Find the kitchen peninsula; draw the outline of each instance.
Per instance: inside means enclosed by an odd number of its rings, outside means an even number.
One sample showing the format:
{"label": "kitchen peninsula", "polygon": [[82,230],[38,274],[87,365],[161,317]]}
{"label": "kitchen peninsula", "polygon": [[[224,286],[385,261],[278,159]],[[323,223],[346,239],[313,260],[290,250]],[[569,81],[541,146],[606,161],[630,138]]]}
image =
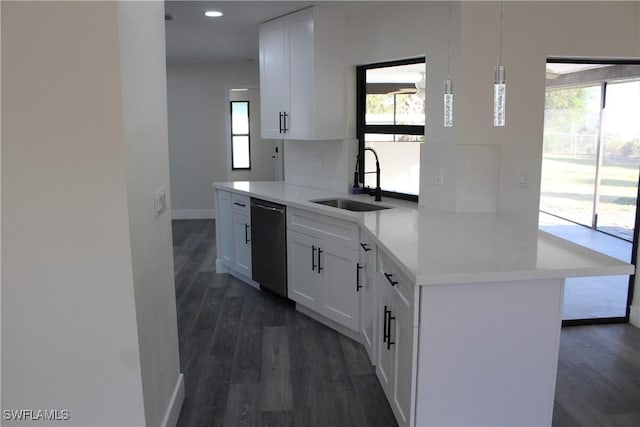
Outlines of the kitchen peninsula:
{"label": "kitchen peninsula", "polygon": [[[340,286],[340,300],[330,304],[331,295],[318,294],[317,298],[301,298],[314,289],[291,292],[297,285],[289,264],[289,297],[296,301],[298,309],[364,343],[399,425],[412,426],[441,425],[550,425],[552,417],[565,277],[576,277],[633,274],[634,266],[558,238],[495,213],[453,213],[418,207],[412,203],[385,199],[382,203],[387,209],[364,212],[352,212],[312,202],[332,198],[347,198],[375,204],[368,195],[352,196],[277,182],[230,182],[213,184],[218,193],[252,197],[284,205],[287,209],[288,260],[292,260],[301,246],[291,245],[292,236],[307,235],[315,251],[298,258],[320,271],[321,257],[314,252],[321,247],[341,247],[346,255],[360,251],[346,277],[331,276]],[[218,258],[217,272],[231,272],[251,284],[251,276],[234,271],[233,264]],[[234,243],[221,241],[220,228],[227,226],[218,222],[218,248]],[[351,298],[357,305],[338,305]],[[342,237],[335,230],[351,230]]]}

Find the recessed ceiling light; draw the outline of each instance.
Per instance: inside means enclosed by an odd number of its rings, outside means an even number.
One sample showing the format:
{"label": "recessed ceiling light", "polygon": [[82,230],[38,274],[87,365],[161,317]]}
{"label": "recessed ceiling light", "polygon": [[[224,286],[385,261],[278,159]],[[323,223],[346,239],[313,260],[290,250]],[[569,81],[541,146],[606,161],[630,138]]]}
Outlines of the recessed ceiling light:
{"label": "recessed ceiling light", "polygon": [[219,11],[215,10],[209,10],[204,13],[205,16],[210,17],[219,17],[223,16],[223,13]]}

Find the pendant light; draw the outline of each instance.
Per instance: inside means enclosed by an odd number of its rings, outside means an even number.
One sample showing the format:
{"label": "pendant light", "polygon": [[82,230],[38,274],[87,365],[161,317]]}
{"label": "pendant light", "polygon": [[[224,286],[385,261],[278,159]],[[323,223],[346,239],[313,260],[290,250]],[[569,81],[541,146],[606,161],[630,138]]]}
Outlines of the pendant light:
{"label": "pendant light", "polygon": [[499,63],[494,70],[494,103],[493,122],[494,126],[499,127],[505,126],[505,114],[506,92],[506,70],[502,62],[503,23],[504,0],[501,0],[500,11],[500,32],[499,55]]}
{"label": "pendant light", "polygon": [[451,75],[451,50],[452,16],[451,14],[452,2],[451,0],[448,2],[449,8],[449,28],[448,51],[448,76],[444,83],[443,108],[443,116],[444,118],[443,123],[444,127],[453,127],[453,95]]}

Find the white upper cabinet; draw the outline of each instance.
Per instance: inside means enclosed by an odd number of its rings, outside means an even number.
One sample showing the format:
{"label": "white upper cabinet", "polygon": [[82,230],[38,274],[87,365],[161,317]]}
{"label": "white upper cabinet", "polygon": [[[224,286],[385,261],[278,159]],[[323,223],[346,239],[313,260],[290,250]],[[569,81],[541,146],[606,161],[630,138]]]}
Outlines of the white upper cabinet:
{"label": "white upper cabinet", "polygon": [[264,139],[327,140],[344,139],[346,126],[346,62],[345,58],[346,24],[344,12],[320,7],[312,7],[261,24],[259,32],[260,51],[261,131]]}

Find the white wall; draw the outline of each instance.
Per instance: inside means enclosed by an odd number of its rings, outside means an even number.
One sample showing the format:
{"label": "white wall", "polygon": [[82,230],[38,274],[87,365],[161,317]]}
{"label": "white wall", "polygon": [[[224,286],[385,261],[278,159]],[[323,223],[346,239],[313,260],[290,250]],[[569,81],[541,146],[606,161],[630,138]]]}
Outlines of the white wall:
{"label": "white wall", "polygon": [[68,409],[72,418],[63,425],[144,425],[145,419],[133,283],[123,130],[118,33],[118,8],[116,2],[2,2],[2,199],[2,287],[2,409]]}
{"label": "white wall", "polygon": [[2,61],[3,65],[2,130],[3,251],[2,290],[2,375],[3,409],[68,410],[71,419],[50,425],[158,425],[175,422],[182,401],[175,393],[180,381],[174,293],[171,237],[169,213],[154,219],[153,188],[169,185],[165,83],[163,6],[162,2],[43,2],[2,2]]}
{"label": "white wall", "polygon": [[146,425],[161,426],[166,416],[176,422],[184,392],[179,362],[172,242],[171,219],[169,210],[156,218],[154,207],[154,192],[161,187],[170,190],[168,148],[164,10],[163,2],[119,2],[120,34],[120,66],[122,78],[123,131],[126,153],[127,189],[135,301]]}
{"label": "white wall", "polygon": [[216,181],[226,181],[232,179],[227,174],[227,156],[226,115],[226,91],[229,87],[259,86],[259,73],[257,61],[244,63],[167,65],[167,84],[169,128],[169,150],[173,214],[174,218],[210,218],[214,216],[214,199],[211,184]]}
{"label": "white wall", "polygon": [[[339,192],[347,192],[350,187],[349,183],[349,172],[352,178],[355,165],[357,146],[356,140],[336,141],[306,141],[286,140],[284,144],[284,160],[285,182],[293,184],[324,189]],[[349,163],[352,158],[354,163]]]}

